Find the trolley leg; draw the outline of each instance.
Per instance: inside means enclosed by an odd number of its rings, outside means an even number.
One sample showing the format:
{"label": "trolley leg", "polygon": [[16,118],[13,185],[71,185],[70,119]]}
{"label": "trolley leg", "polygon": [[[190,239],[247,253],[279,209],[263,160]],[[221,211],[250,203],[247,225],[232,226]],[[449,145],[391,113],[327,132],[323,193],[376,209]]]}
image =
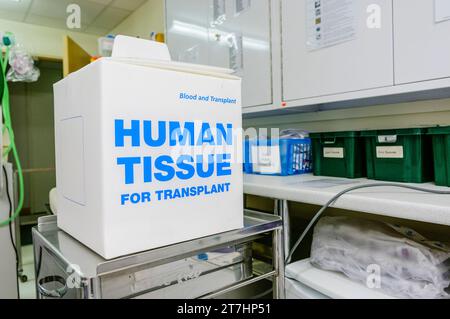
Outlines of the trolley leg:
{"label": "trolley leg", "polygon": [[281,228],[274,231],[272,235],[273,243],[273,262],[275,273],[273,280],[273,299],[285,299],[285,272],[284,265],[285,267],[284,261],[285,257],[284,253],[283,236],[283,232]]}
{"label": "trolley leg", "polygon": [[275,215],[280,216],[282,219],[283,224],[282,237],[284,248],[285,258],[289,254],[290,248],[290,221],[289,214],[288,203],[286,200],[282,200],[276,199],[275,202]]}

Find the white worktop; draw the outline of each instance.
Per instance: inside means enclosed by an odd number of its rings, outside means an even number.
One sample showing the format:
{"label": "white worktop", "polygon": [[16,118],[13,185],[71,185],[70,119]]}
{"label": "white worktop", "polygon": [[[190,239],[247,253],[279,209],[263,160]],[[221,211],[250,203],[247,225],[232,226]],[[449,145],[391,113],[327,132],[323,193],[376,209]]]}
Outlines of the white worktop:
{"label": "white worktop", "polygon": [[[390,187],[379,187],[356,190],[342,196],[332,207],[362,212],[425,222],[450,226],[450,195],[437,195],[400,188]],[[249,175],[244,173],[244,193],[246,194],[317,205],[323,205],[335,195],[341,191],[354,186],[380,182],[366,179],[347,179],[328,177],[318,177],[310,174],[282,177],[276,176]],[[450,191],[448,187],[438,187],[431,183],[425,184],[409,184],[411,185],[431,189]]]}

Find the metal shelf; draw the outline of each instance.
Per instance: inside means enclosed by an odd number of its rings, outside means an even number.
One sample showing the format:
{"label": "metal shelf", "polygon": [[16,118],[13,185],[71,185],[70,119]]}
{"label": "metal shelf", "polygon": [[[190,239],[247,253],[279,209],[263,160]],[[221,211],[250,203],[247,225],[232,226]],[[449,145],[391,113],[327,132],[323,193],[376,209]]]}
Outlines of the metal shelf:
{"label": "metal shelf", "polygon": [[[386,186],[377,188],[357,190],[343,196],[334,203],[332,207],[360,212],[442,225],[450,226],[450,195],[439,195]],[[365,178],[357,179],[350,179],[314,176],[308,173],[307,175],[288,176],[286,177],[254,175],[244,175],[244,190],[245,194],[316,205],[323,205],[339,192],[353,186],[369,184],[377,182]],[[449,188],[436,186],[432,183],[413,185],[433,190],[449,190]]]}

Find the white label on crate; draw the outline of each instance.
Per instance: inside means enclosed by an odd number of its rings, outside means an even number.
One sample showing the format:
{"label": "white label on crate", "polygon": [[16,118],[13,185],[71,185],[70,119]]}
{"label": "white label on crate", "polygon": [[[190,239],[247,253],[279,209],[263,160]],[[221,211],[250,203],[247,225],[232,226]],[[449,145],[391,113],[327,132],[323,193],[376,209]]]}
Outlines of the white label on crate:
{"label": "white label on crate", "polygon": [[326,147],[324,148],[323,149],[323,154],[324,158],[344,158],[344,148],[334,148]]}
{"label": "white label on crate", "polygon": [[253,166],[253,170],[255,173],[268,174],[281,174],[281,167],[280,150],[279,146],[252,146],[251,153],[252,162]]}
{"label": "white label on crate", "polygon": [[376,154],[377,158],[395,158],[400,159],[404,158],[404,155],[403,146],[386,146],[388,147],[383,146],[380,146],[376,147]]}

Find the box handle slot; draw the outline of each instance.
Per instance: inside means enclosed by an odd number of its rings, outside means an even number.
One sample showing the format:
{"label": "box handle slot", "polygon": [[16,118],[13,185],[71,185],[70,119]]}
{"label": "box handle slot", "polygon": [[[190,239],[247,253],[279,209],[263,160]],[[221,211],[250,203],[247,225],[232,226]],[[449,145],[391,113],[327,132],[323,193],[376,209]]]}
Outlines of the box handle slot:
{"label": "box handle slot", "polygon": [[397,142],[397,135],[382,135],[378,136],[378,143],[383,144],[387,143],[392,144]]}
{"label": "box handle slot", "polygon": [[335,144],[336,142],[336,137],[332,138],[323,139],[322,142],[321,140],[322,144]]}

